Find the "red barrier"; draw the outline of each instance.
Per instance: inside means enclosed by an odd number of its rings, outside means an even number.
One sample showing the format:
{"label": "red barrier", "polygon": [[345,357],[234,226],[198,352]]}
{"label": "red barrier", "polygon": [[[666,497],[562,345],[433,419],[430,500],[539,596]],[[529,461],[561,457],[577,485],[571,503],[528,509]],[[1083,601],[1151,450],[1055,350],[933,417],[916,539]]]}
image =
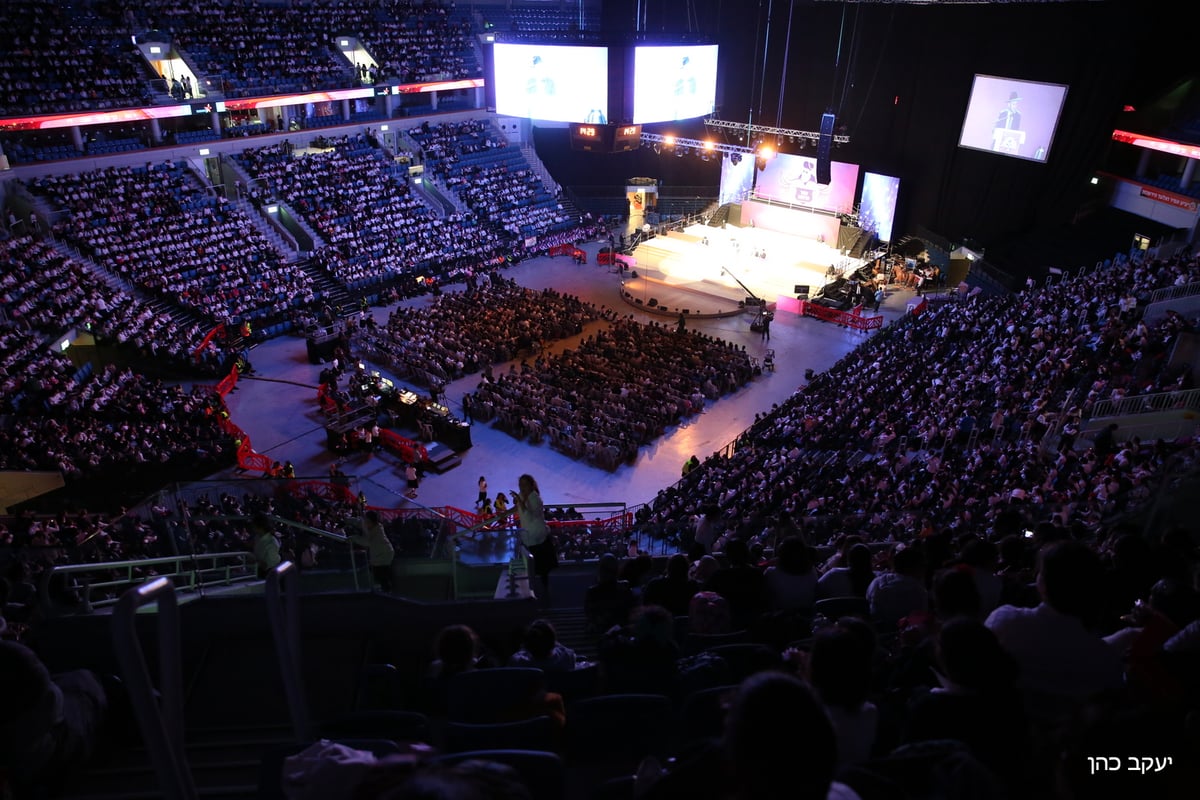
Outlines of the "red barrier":
{"label": "red barrier", "polygon": [[613,253],[607,250],[601,250],[598,254],[597,259],[597,263],[602,266],[612,265],[616,261],[623,263],[630,269],[636,267],[636,259],[632,256],[619,253]]}
{"label": "red barrier", "polygon": [[852,313],[814,304],[807,301],[800,301],[800,315],[813,317],[823,321],[832,322],[861,331],[879,329],[883,327],[883,316],[865,317]]}
{"label": "red barrier", "polygon": [[239,371],[236,365],[230,371],[228,375],[219,382],[215,388],[216,393],[223,399],[236,387],[239,375]]}
{"label": "red barrier", "polygon": [[286,487],[286,491],[300,499],[311,496],[333,502],[355,503],[357,498],[348,486],[325,481],[288,481]]}
{"label": "red barrier", "polygon": [[547,255],[552,257],[560,255],[572,255],[576,249],[575,245],[568,243],[551,246],[547,251]]}
{"label": "red barrier", "polygon": [[220,323],[209,332],[195,349],[193,353],[193,358],[199,360],[202,353],[216,336],[223,334],[225,327],[223,323]]}
{"label": "red barrier", "polygon": [[381,429],[380,438],[383,445],[399,455],[407,463],[424,462],[428,461],[428,453],[426,448],[420,443],[402,436],[389,429]]}

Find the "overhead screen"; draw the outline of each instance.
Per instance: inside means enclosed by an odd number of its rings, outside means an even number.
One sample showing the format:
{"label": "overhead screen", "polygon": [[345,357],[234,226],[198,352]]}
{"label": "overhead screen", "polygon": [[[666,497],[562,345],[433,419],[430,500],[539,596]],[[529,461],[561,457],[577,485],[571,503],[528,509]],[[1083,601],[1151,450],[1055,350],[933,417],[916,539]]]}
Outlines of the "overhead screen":
{"label": "overhead screen", "polygon": [[860,207],[860,225],[865,230],[873,232],[880,241],[891,242],[900,181],[898,177],[866,172],[864,176]]}
{"label": "overhead screen", "polygon": [[599,47],[495,43],[493,49],[495,108],[497,114],[551,121],[603,124],[608,123],[608,48]]}
{"label": "overhead screen", "polygon": [[810,207],[833,212],[848,213],[853,210],[859,165],[840,162],[831,162],[831,180],[829,184],[817,184],[816,157],[783,154],[772,158],[758,176],[754,194],[762,198],[798,206]]}
{"label": "overhead screen", "polygon": [[711,114],[715,107],[718,54],[718,45],[690,45],[686,46],[637,46],[634,53],[633,122],[639,124],[690,119]]}
{"label": "overhead screen", "polygon": [[1039,162],[1047,161],[1068,87],[1064,85],[1018,80],[985,75],[975,75],[959,142],[961,147],[996,153],[1007,156]]}

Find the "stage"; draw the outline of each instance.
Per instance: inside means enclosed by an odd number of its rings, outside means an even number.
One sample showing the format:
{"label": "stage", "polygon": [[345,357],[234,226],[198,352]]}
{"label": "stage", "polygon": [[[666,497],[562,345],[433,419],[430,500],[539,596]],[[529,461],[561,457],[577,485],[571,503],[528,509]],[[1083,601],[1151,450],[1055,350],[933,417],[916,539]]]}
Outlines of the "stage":
{"label": "stage", "polygon": [[748,292],[783,311],[798,311],[796,286],[809,286],[809,294],[816,294],[827,282],[854,272],[865,262],[846,256],[824,242],[754,226],[740,227],[730,224],[720,228],[697,224],[640,243],[633,253],[637,278],[631,276],[622,283],[623,300],[652,312],[677,315],[686,308],[690,316],[725,316],[742,312]]}

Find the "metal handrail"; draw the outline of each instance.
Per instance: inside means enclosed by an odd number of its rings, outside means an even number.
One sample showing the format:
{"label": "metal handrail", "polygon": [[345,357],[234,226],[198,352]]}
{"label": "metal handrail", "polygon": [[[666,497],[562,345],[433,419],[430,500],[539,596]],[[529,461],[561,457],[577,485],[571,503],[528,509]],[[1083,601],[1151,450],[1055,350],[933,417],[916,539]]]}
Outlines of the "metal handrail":
{"label": "metal handrail", "polygon": [[1092,408],[1091,418],[1132,415],[1184,409],[1191,410],[1200,410],[1200,388],[1191,390],[1173,391],[1136,395],[1122,398],[1118,400],[1103,400],[1096,403]]}
{"label": "metal handrail", "polygon": [[281,678],[287,701],[295,739],[299,743],[307,742],[312,732],[311,721],[300,659],[299,592],[299,576],[295,563],[285,561],[267,573],[265,588],[266,606],[279,663]]}
{"label": "metal handrail", "polygon": [[[165,800],[195,800],[198,796],[184,746],[183,699],[179,613],[174,587],[168,578],[161,577],[126,592],[120,599],[113,616],[112,633],[115,653],[143,739],[159,781]],[[154,687],[135,625],[139,608],[157,602],[157,644],[159,660],[158,673],[161,699],[156,701]]]}
{"label": "metal handrail", "polygon": [[[226,553],[192,554],[121,561],[55,565],[44,572],[39,583],[39,596],[44,610],[54,607],[50,595],[50,585],[55,576],[105,573],[106,579],[98,581],[82,580],[82,609],[86,614],[99,606],[117,605],[121,598],[93,598],[92,593],[97,590],[128,588],[146,579],[145,570],[152,569],[164,577],[181,581],[181,585],[190,590],[197,590],[204,586],[217,584],[226,585],[256,578],[254,554],[250,552],[235,551]],[[205,581],[205,575],[216,572],[217,580]],[[119,577],[111,577],[115,572]]]}

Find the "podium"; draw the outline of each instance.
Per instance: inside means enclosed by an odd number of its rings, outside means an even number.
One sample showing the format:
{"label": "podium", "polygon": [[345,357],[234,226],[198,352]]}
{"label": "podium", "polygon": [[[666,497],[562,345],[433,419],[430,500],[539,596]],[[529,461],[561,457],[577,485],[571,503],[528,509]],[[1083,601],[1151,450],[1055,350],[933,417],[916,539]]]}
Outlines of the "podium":
{"label": "podium", "polygon": [[1017,155],[1021,147],[1025,143],[1026,133],[1020,129],[994,128],[992,134],[993,144],[991,149],[995,152],[1000,152]]}

